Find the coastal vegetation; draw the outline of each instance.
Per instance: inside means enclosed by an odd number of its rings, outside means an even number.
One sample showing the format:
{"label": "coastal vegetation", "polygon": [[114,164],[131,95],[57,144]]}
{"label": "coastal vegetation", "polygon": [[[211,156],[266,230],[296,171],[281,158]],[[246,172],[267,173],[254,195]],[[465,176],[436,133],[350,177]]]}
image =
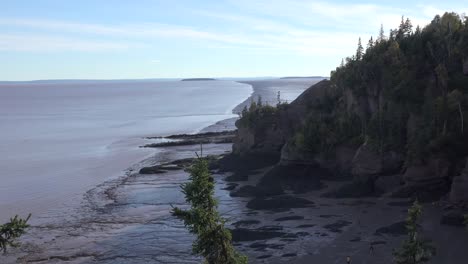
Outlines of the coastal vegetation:
{"label": "coastal vegetation", "polygon": [[274,117],[277,113],[278,109],[287,107],[287,103],[282,103],[279,98],[276,107],[269,104],[263,102],[261,96],[259,96],[256,101],[252,100],[249,107],[245,106],[240,115],[239,122],[238,120],[240,126],[249,127],[253,128],[260,120],[270,117]]}
{"label": "coastal vegetation", "polygon": [[423,263],[429,261],[430,257],[435,254],[435,249],[429,241],[421,239],[420,234],[421,236],[420,228],[418,224],[422,213],[422,209],[420,204],[416,200],[413,205],[409,208],[408,213],[407,220],[406,218],[407,239],[403,241],[400,249],[394,252],[395,262],[397,264],[414,264]]}
{"label": "coastal vegetation", "polygon": [[214,197],[214,180],[209,171],[209,165],[206,159],[200,157],[194,161],[192,166],[189,170],[190,174],[189,181],[181,186],[182,191],[190,208],[185,210],[177,207],[173,208],[172,214],[183,221],[188,230],[196,236],[192,249],[194,253],[203,256],[207,264],[247,264],[247,257],[237,252],[232,245],[232,236],[229,230],[224,227],[225,219],[222,218],[217,210],[217,201]]}
{"label": "coastal vegetation", "polygon": [[455,13],[446,13],[441,16],[437,15],[427,27],[414,29],[410,20],[402,18],[399,28],[392,30],[387,38],[382,28],[376,41],[370,39],[365,50],[359,41],[356,54],[345,59],[337,69],[331,73],[331,80],[343,94],[348,103],[353,99],[357,102],[353,105],[348,105],[354,113],[358,114],[362,124],[360,133],[380,152],[392,150],[399,152],[407,152],[409,164],[425,162],[425,158],[435,153],[458,157],[467,155],[468,143],[464,127],[465,119],[468,109],[468,79],[465,75],[468,52],[468,19]]}
{"label": "coastal vegetation", "polygon": [[8,247],[17,247],[20,245],[16,241],[20,236],[24,234],[29,226],[27,223],[31,215],[30,215],[25,219],[21,218],[16,215],[15,217],[11,218],[9,222],[2,225],[0,225],[0,251],[6,252]]}

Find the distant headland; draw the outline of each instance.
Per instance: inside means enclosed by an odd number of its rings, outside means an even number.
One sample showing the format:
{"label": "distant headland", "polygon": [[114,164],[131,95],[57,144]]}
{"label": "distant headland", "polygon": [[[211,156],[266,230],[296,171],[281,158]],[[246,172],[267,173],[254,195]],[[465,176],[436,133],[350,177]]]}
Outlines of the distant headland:
{"label": "distant headland", "polygon": [[182,81],[214,81],[217,79],[211,78],[189,78],[185,79],[180,80]]}
{"label": "distant headland", "polygon": [[282,77],[279,79],[310,79],[314,78],[315,79],[319,78],[323,79],[327,79],[330,77],[318,76],[285,76],[287,77]]}

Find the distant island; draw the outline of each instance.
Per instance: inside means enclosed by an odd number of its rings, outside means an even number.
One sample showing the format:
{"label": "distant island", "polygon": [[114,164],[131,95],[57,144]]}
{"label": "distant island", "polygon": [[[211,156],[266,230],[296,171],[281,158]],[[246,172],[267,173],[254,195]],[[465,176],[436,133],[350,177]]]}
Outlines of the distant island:
{"label": "distant island", "polygon": [[285,77],[281,77],[280,79],[307,79],[316,78],[314,79],[318,78],[327,79],[330,77],[316,76],[289,76]]}
{"label": "distant island", "polygon": [[214,81],[217,79],[211,78],[189,78],[185,79],[180,80],[182,81]]}

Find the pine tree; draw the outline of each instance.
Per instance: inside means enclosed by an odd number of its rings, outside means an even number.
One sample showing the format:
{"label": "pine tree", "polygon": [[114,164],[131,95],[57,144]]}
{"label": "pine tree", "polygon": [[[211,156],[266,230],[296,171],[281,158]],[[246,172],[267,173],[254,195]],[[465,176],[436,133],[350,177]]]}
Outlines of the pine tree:
{"label": "pine tree", "polygon": [[371,35],[371,39],[370,37],[368,44],[367,45],[367,50],[372,49],[374,45],[373,37]]}
{"label": "pine tree", "polygon": [[185,195],[185,200],[191,205],[190,209],[184,210],[176,207],[172,209],[172,214],[183,221],[188,230],[197,236],[192,246],[193,253],[202,255],[205,259],[205,263],[210,264],[247,264],[247,257],[236,252],[232,244],[232,237],[230,231],[224,227],[225,220],[219,214],[217,210],[217,201],[214,197],[214,180],[211,175],[208,168],[208,161],[203,158],[197,158],[189,170],[190,174],[189,181],[181,186],[182,191]]}
{"label": "pine tree", "polygon": [[25,219],[20,218],[16,216],[10,219],[10,222],[6,223],[7,224],[0,225],[0,251],[6,253],[7,247],[17,247],[20,245],[14,241],[25,233],[27,228],[30,226],[27,223],[31,215],[31,214]]}
{"label": "pine tree", "polygon": [[383,25],[382,23],[381,26],[378,39],[377,38],[377,42],[379,42],[379,43],[385,40],[386,39],[384,30]]}
{"label": "pine tree", "polygon": [[413,27],[411,22],[409,18],[407,18],[404,24],[404,36],[407,37],[411,36],[412,32],[412,27]]}
{"label": "pine tree", "polygon": [[361,43],[361,38],[359,37],[357,50],[356,53],[356,60],[361,60],[363,55],[363,47]]}
{"label": "pine tree", "polygon": [[340,67],[344,67],[345,65],[343,57],[341,61]]}
{"label": "pine tree", "polygon": [[408,234],[407,239],[402,243],[401,248],[393,253],[394,254],[395,262],[398,264],[415,264],[427,262],[431,256],[435,254],[435,249],[427,240],[422,240],[419,236],[419,230],[418,221],[421,216],[422,212],[422,208],[416,200],[412,207],[408,211],[408,215],[406,221],[406,227]]}

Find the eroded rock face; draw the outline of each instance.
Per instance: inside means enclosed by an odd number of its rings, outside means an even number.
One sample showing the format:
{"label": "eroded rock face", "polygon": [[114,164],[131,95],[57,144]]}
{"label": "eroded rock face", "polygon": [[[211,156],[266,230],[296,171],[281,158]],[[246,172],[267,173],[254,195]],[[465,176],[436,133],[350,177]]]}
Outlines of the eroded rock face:
{"label": "eroded rock face", "polygon": [[464,61],[463,68],[463,73],[466,75],[468,75],[468,59],[467,57]]}
{"label": "eroded rock face", "polygon": [[454,177],[452,183],[449,197],[451,202],[457,203],[468,204],[468,157],[466,163],[465,168],[462,172],[461,175]]}
{"label": "eroded rock face", "polygon": [[263,119],[257,122],[253,126],[237,125],[238,129],[237,134],[233,141],[233,153],[238,154],[257,153],[255,154],[268,153],[268,154],[275,153],[280,154],[281,148],[285,142],[285,138],[278,126],[278,119],[276,115],[273,114],[268,116],[264,116]]}
{"label": "eroded rock face", "polygon": [[442,195],[446,194],[449,188],[448,181],[449,171],[451,165],[449,161],[444,158],[430,158],[427,164],[414,165],[407,168],[403,176],[405,184],[402,188],[395,192],[394,196],[399,197],[406,197],[415,196],[422,201],[431,201],[438,200]]}
{"label": "eroded rock face", "polygon": [[366,182],[374,178],[382,172],[383,168],[382,160],[379,154],[377,153],[368,146],[366,142],[357,150],[352,162],[352,175],[354,176],[354,180],[358,182]]}

